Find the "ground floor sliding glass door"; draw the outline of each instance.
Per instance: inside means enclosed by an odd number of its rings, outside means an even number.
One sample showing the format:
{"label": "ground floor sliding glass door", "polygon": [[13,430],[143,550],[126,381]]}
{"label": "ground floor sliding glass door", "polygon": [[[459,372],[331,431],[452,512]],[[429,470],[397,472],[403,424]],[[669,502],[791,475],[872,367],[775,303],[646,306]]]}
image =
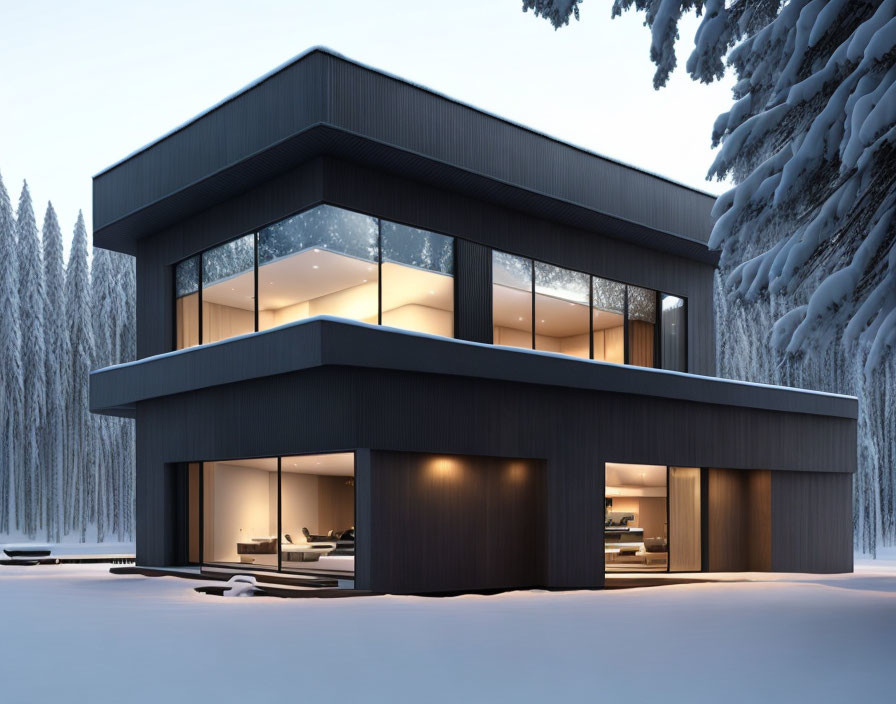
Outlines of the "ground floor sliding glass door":
{"label": "ground floor sliding glass door", "polygon": [[606,572],[689,572],[701,570],[702,537],[701,532],[701,469],[694,468],[616,463],[605,463],[605,504],[604,551]]}
{"label": "ground floor sliding glass door", "polygon": [[333,573],[350,578],[354,574],[355,537],[354,452],[334,453],[208,461],[186,465],[188,511],[187,552],[190,563],[268,570]]}

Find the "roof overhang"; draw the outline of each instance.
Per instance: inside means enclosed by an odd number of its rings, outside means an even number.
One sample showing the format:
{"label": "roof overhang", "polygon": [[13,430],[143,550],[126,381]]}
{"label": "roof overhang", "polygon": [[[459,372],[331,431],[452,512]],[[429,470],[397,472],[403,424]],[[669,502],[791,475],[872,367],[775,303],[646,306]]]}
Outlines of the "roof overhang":
{"label": "roof overhang", "polygon": [[502,347],[432,336],[321,315],[265,331],[94,371],[90,377],[90,409],[96,413],[134,417],[137,402],[222,385],[327,366],[357,367],[423,373],[442,374],[644,396],[721,405],[857,419],[858,403],[855,397],[744,382],[574,358],[551,353]]}
{"label": "roof overhang", "polygon": [[711,227],[712,196],[595,154],[322,49],[315,49],[288,63],[94,177],[94,243],[101,247],[134,254],[138,240],[280,175],[317,156],[332,155],[609,236],[713,264],[719,256],[705,246]]}

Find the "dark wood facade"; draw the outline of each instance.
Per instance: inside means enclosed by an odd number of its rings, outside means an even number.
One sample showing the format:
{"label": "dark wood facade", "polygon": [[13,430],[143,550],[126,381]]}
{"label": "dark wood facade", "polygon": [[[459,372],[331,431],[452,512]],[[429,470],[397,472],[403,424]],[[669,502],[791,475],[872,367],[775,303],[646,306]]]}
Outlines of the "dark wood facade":
{"label": "dark wood facade", "polygon": [[[850,483],[856,462],[856,399],[715,380],[713,280],[717,255],[705,247],[713,198],[568,145],[323,51],[316,50],[94,178],[95,244],[137,254],[138,362],[92,374],[91,409],[137,419],[137,555],[143,565],[182,563],[188,550],[183,499],[190,492],[183,463],[346,450],[356,451],[357,587],[379,591],[441,591],[541,586],[563,588],[602,586],[604,577],[604,463],[621,462],[704,468],[704,523],[720,527],[704,545],[704,565],[712,569],[796,569],[835,571],[851,567]],[[323,317],[169,356],[174,346],[174,265],[189,256],[323,202],[455,237],[455,340],[437,339]],[[494,249],[687,298],[687,358],[689,375],[492,347],[491,259]],[[463,481],[455,484],[429,475],[427,466],[450,457]],[[510,471],[526,475],[517,485],[503,481]]]}

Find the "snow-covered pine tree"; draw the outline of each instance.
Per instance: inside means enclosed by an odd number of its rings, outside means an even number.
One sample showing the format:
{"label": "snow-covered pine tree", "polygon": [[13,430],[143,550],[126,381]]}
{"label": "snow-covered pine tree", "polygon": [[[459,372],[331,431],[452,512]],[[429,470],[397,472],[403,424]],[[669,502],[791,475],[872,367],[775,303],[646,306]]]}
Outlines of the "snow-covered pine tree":
{"label": "snow-covered pine tree", "polygon": [[[658,66],[654,84],[662,87],[676,64],[674,46],[682,13],[692,9],[704,13],[686,69],[695,80],[710,82],[722,76],[727,62],[737,76],[733,109],[717,118],[712,141],[722,145],[708,177],[733,177],[737,185],[717,200],[711,246],[722,249],[722,269],[733,268],[726,281],[747,301],[769,292],[793,295],[794,303],[774,324],[773,343],[788,354],[809,355],[841,338],[866,342],[865,372],[869,374],[886,360],[896,344],[896,135],[896,0],[769,0],[762,2],[711,0],[615,0],[613,16],[631,7],[643,11],[652,33],[651,58]],[[523,6],[549,18],[557,28],[567,22],[581,0],[523,0]]]}
{"label": "snow-covered pine tree", "polygon": [[26,182],[21,193],[16,219],[17,233],[17,260],[19,268],[19,311],[22,335],[21,356],[23,387],[23,408],[21,425],[18,430],[21,449],[15,486],[17,527],[30,537],[34,537],[42,523],[42,475],[40,447],[45,413],[45,383],[46,357],[44,341],[44,322],[45,296],[41,248],[29,190]]}
{"label": "snow-covered pine tree", "polygon": [[41,445],[41,460],[43,471],[46,540],[57,542],[62,538],[62,480],[64,459],[67,395],[68,390],[64,381],[64,371],[68,366],[69,352],[65,294],[65,273],[63,255],[62,234],[53,205],[49,203],[45,215],[42,232],[44,276],[46,296],[46,306],[44,320],[44,333],[46,352],[46,419]]}
{"label": "snow-covered pine tree", "polygon": [[88,387],[90,366],[93,358],[93,335],[90,306],[90,274],[88,266],[87,233],[83,215],[79,212],[66,271],[65,290],[68,337],[70,347],[64,382],[68,386],[69,401],[66,426],[66,461],[63,481],[65,532],[78,529],[82,540],[86,539],[87,528],[95,517],[94,454],[89,417]]}
{"label": "snow-covered pine tree", "polygon": [[[874,554],[877,544],[896,544],[896,378],[896,81],[896,0],[614,0],[613,17],[630,8],[643,11],[652,36],[650,55],[657,67],[653,85],[662,87],[676,64],[675,47],[681,15],[691,9],[703,15],[686,68],[693,79],[708,83],[723,76],[727,64],[737,76],[732,109],[715,120],[713,143],[721,146],[708,177],[731,177],[737,185],[716,201],[710,245],[723,251],[717,285],[717,310],[726,309],[725,326],[717,326],[720,375],[854,393],[860,398],[859,469],[854,490],[857,546]],[[581,0],[523,0],[523,6],[560,27],[579,15]]]}
{"label": "snow-covered pine tree", "polygon": [[0,176],[0,312],[0,405],[0,532],[9,533],[13,525],[13,495],[14,475],[18,464],[19,442],[22,408],[21,332],[19,314],[19,297],[16,234],[16,225],[9,196]]}
{"label": "snow-covered pine tree", "polygon": [[[121,337],[119,329],[122,317],[122,294],[116,273],[113,268],[112,254],[109,250],[94,248],[93,253],[91,275],[91,309],[94,344],[92,368],[101,368],[118,362]],[[93,445],[95,452],[97,507],[96,520],[98,541],[104,540],[110,521],[117,528],[116,504],[120,497],[118,483],[122,468],[120,460],[121,449],[121,439],[116,420],[105,416],[91,416],[91,430],[94,435]]]}

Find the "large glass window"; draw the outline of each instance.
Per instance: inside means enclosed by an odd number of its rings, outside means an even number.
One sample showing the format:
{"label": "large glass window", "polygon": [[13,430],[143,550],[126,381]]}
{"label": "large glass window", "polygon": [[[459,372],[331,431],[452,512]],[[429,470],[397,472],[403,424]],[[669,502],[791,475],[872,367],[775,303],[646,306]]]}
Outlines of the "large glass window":
{"label": "large glass window", "polygon": [[654,367],[654,361],[656,326],[656,292],[652,290],[633,286],[627,286],[628,330],[628,363],[637,366]]}
{"label": "large glass window", "polygon": [[[244,459],[202,463],[201,497],[203,521],[202,555],[195,555],[192,532],[190,533],[189,560],[235,566],[240,564],[247,569],[278,569],[307,572],[343,573],[350,579],[354,571],[355,539],[354,453],[345,452],[253,459]],[[194,492],[193,472],[198,472],[199,464],[189,464],[190,498]]]}
{"label": "large glass window", "polygon": [[535,262],[535,348],[585,358],[590,357],[589,336],[590,332],[589,311],[589,275],[539,262]]}
{"label": "large glass window", "polygon": [[684,299],[666,294],[661,294],[661,352],[662,368],[677,371],[687,372],[686,319],[686,307]]}
{"label": "large glass window", "polygon": [[454,331],[454,240],[450,237],[394,223],[382,221],[382,324],[452,338]]}
{"label": "large glass window", "polygon": [[251,564],[258,567],[277,568],[277,458],[265,458],[203,463],[203,562]]}
{"label": "large glass window", "polygon": [[267,329],[317,315],[328,315],[451,337],[454,332],[454,238],[394,223],[328,205],[321,205],[209,250],[175,266],[176,305],[175,320],[177,349]]}
{"label": "large glass window", "polygon": [[175,267],[175,302],[176,350],[194,346],[199,344],[199,332],[200,328],[199,313],[199,257],[195,256],[180,263]]}
{"label": "large glass window", "polygon": [[[616,363],[687,371],[686,325],[687,305],[684,299],[645,288],[629,285],[498,251],[492,252],[493,305],[493,344],[550,351],[572,356]],[[662,300],[662,318],[658,319],[657,302]]]}
{"label": "large glass window", "polygon": [[255,298],[254,287],[255,235],[250,234],[207,251],[202,256],[202,343],[209,343],[255,331]]}
{"label": "large glass window", "polygon": [[621,364],[625,362],[624,353],[624,324],[625,286],[620,283],[593,276],[592,286],[593,290],[593,304],[592,311],[594,359]]}
{"label": "large glass window", "polygon": [[354,569],[355,541],[354,453],[321,454],[282,457],[281,493],[282,569],[287,570],[306,570],[310,568],[324,568],[330,571],[351,573]]}
{"label": "large glass window", "polygon": [[496,251],[493,251],[493,344],[533,349],[533,264],[532,260]]}
{"label": "large glass window", "polygon": [[259,329],[263,330],[316,315],[330,315],[373,323],[377,322],[378,288],[378,228],[376,219],[332,206],[322,205],[262,229],[258,236],[258,260]]}
{"label": "large glass window", "polygon": [[669,535],[667,513],[667,466],[614,463],[605,463],[605,564],[607,572],[667,572],[669,563]]}

